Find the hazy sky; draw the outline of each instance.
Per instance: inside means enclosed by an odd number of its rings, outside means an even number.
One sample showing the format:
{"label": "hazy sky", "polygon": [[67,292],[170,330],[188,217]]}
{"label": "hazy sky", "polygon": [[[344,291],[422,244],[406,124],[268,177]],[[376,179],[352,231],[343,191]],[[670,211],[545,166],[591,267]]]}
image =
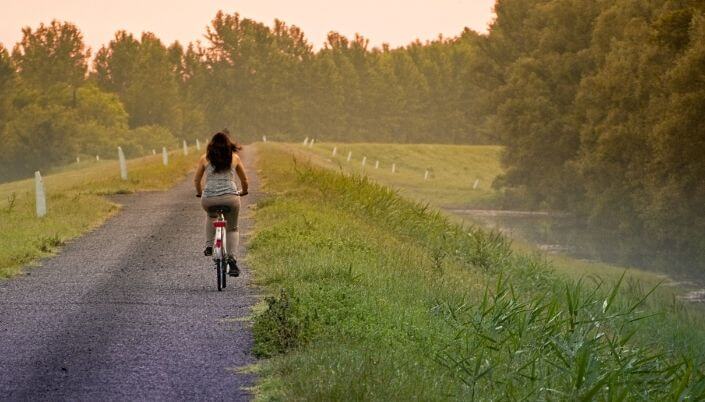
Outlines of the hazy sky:
{"label": "hazy sky", "polygon": [[219,9],[228,12],[239,12],[242,16],[254,19],[270,25],[276,17],[290,24],[301,27],[309,40],[318,48],[325,39],[327,32],[335,30],[349,37],[358,32],[370,39],[373,46],[386,42],[393,46],[405,44],[417,38],[424,40],[437,38],[438,34],[454,37],[466,26],[483,33],[493,17],[492,8],[495,0],[354,0],[350,1],[322,0],[122,0],[114,1],[88,0],[0,0],[0,42],[10,49],[21,37],[21,27],[28,26],[35,28],[41,22],[48,22],[53,18],[73,22],[79,26],[88,45],[95,49],[108,42],[119,28],[138,34],[147,30],[155,33],[165,42],[180,41],[184,43],[202,38],[206,27]]}

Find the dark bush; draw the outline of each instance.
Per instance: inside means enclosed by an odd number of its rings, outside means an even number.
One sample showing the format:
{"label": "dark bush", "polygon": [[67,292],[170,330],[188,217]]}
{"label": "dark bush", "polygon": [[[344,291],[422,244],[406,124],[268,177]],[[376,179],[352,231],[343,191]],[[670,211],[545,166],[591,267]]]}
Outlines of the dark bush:
{"label": "dark bush", "polygon": [[298,347],[306,343],[309,325],[309,319],[300,312],[298,299],[290,296],[286,289],[282,289],[278,298],[269,296],[265,299],[268,305],[266,310],[257,316],[254,323],[253,330],[255,341],[253,352],[257,357],[270,357]]}

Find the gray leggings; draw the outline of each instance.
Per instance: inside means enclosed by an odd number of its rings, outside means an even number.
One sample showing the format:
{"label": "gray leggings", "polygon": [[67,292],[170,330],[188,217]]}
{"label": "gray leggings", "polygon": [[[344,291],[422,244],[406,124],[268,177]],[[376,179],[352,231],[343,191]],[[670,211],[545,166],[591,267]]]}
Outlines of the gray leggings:
{"label": "gray leggings", "polygon": [[[202,197],[201,202],[202,207],[207,212],[208,208],[214,206],[228,206],[232,210],[224,215],[227,222],[227,233],[226,231],[228,253],[232,256],[236,256],[239,242],[238,221],[238,217],[240,206],[240,200],[239,196],[233,195],[223,195],[211,197]],[[205,225],[206,241],[206,246],[212,246],[215,235],[215,229],[212,225],[218,214],[207,213]]]}

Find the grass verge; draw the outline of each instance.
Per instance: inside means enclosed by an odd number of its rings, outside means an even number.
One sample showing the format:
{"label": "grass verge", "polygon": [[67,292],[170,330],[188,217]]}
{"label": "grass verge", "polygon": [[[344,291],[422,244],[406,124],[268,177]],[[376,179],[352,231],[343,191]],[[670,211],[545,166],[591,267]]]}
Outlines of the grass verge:
{"label": "grass verge", "polygon": [[128,181],[121,180],[117,161],[93,162],[43,177],[47,196],[48,215],[38,219],[35,214],[35,199],[33,179],[0,184],[0,278],[6,278],[19,274],[23,266],[52,253],[67,241],[97,226],[118,210],[118,206],[106,199],[103,195],[131,193],[137,191],[166,189],[182,178],[192,167],[199,156],[192,151],[188,157],[172,151],[168,166],[162,166],[161,155],[128,160]]}
{"label": "grass verge", "polygon": [[248,258],[258,282],[272,293],[265,310],[257,315],[253,328],[258,355],[269,358],[263,365],[258,397],[263,400],[576,400],[694,400],[705,397],[705,380],[703,373],[705,326],[699,315],[632,280],[605,282],[594,276],[575,281],[556,275],[547,261],[539,256],[517,253],[503,236],[449,222],[447,218],[420,205],[404,200],[393,191],[358,176],[345,176],[293,160],[280,146],[262,145],[259,154],[262,181],[269,196],[259,203],[255,216],[257,229]]}

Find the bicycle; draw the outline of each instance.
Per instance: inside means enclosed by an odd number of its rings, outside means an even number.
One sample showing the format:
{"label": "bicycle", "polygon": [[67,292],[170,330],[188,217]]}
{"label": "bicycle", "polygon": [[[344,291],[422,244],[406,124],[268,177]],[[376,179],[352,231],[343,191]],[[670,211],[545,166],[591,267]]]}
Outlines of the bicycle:
{"label": "bicycle", "polygon": [[[215,235],[213,245],[213,260],[215,264],[217,279],[217,288],[219,292],[227,286],[227,277],[230,272],[230,265],[228,259],[227,238],[226,234],[227,230],[227,222],[224,215],[230,212],[230,207],[226,206],[213,206],[208,208],[208,213],[216,213],[217,217],[213,224],[215,231]],[[236,195],[240,196],[241,192],[237,191]]]}

